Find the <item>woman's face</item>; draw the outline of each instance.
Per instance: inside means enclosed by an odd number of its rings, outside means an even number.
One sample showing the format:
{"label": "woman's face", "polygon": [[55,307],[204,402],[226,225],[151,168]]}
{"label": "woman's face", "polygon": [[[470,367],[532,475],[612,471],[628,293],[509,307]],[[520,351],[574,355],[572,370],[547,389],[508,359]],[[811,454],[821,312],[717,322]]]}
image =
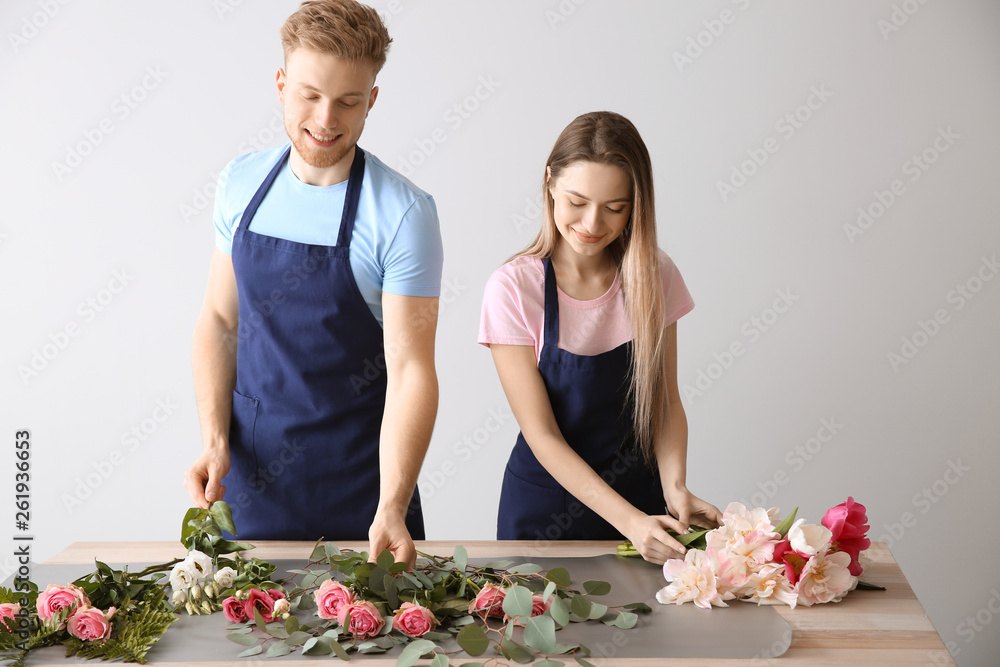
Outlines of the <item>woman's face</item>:
{"label": "woman's face", "polygon": [[554,203],[553,211],[556,227],[565,244],[576,253],[587,256],[598,256],[621,235],[630,217],[632,206],[632,190],[629,177],[623,170],[615,166],[585,161],[572,163],[563,169],[557,178],[549,178],[548,187]]}

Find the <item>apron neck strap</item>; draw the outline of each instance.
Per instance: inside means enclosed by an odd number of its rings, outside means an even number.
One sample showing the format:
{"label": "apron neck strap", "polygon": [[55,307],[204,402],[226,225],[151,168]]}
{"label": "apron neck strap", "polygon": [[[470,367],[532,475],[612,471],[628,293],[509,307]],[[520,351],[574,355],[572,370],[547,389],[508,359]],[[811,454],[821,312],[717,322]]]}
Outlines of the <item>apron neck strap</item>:
{"label": "apron neck strap", "polygon": [[337,243],[337,247],[348,247],[351,239],[360,196],[361,186],[364,178],[365,160],[365,154],[360,146],[355,145],[355,152],[349,175],[348,183]]}
{"label": "apron neck strap", "polygon": [[545,275],[544,287],[545,291],[544,304],[544,334],[543,345],[551,345],[556,348],[559,338],[559,310],[557,285],[551,258],[542,259],[544,265]]}

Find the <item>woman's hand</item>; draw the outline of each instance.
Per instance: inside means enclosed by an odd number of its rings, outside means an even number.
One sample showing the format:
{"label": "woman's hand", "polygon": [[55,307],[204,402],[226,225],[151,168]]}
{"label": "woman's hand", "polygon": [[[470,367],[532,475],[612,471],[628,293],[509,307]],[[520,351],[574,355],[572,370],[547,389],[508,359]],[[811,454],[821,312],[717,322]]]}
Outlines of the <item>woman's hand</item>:
{"label": "woman's hand", "polygon": [[683,559],[686,551],[685,547],[667,532],[667,527],[679,533],[685,532],[679,521],[670,515],[649,515],[639,512],[629,522],[628,526],[624,532],[625,536],[645,560],[658,564],[663,564],[666,560],[676,558]]}
{"label": "woman's hand", "polygon": [[678,487],[667,487],[664,492],[667,509],[673,516],[677,517],[677,522],[686,530],[692,523],[703,528],[715,528],[719,526],[723,515],[718,508],[692,494],[684,485]]}

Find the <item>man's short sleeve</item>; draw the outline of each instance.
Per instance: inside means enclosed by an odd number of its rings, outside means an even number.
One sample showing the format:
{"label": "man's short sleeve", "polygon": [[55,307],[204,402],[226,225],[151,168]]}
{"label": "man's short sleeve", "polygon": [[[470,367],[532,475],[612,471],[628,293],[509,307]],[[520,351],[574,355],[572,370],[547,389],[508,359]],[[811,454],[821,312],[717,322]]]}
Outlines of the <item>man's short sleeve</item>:
{"label": "man's short sleeve", "polygon": [[443,259],[443,249],[436,206],[432,197],[427,194],[416,198],[404,214],[397,231],[385,255],[382,291],[403,296],[436,297],[440,295]]}
{"label": "man's short sleeve", "polygon": [[232,241],[236,223],[233,219],[232,207],[228,203],[226,195],[227,191],[226,186],[235,160],[230,162],[220,174],[217,182],[214,205],[213,220],[216,246],[228,255],[232,255]]}

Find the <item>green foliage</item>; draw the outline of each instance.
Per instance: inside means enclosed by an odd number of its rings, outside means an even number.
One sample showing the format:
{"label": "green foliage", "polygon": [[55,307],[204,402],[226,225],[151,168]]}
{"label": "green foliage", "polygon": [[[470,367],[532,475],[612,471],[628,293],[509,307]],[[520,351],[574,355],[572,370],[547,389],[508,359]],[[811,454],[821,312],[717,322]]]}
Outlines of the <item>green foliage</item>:
{"label": "green foliage", "polygon": [[112,629],[111,636],[103,642],[86,642],[70,637],[62,642],[66,649],[66,657],[77,656],[89,659],[98,658],[144,664],[148,652],[177,618],[167,607],[164,597],[164,591],[160,589],[151,592],[149,597],[142,600],[140,604],[134,604],[112,617]]}

